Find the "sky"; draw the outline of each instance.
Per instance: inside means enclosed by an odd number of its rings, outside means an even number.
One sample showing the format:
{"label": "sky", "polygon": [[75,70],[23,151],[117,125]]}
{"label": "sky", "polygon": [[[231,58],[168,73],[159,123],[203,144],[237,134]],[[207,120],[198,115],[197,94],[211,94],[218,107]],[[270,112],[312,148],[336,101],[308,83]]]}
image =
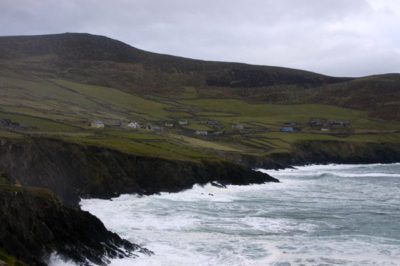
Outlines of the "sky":
{"label": "sky", "polygon": [[28,35],[70,32],[84,32],[102,35],[117,39],[144,50],[206,60],[227,61],[298,68],[335,76],[362,76],[375,74],[400,72],[400,0],[395,0],[0,0],[0,35]]}

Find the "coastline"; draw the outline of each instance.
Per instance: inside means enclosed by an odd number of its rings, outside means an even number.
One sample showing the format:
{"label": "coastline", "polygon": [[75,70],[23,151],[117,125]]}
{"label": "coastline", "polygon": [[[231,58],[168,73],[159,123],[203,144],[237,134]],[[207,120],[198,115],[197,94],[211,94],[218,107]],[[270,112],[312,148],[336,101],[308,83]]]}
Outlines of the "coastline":
{"label": "coastline", "polygon": [[[387,253],[385,258],[381,252],[382,248],[389,248],[385,239],[379,242],[379,237],[373,238],[371,234],[384,237],[384,232],[376,228],[391,228],[393,235],[391,251],[398,250],[398,233],[393,222],[398,213],[394,204],[399,199],[396,194],[399,183],[398,165],[375,164],[371,165],[316,165],[276,171],[276,175],[283,183],[243,186],[229,186],[225,190],[210,185],[194,187],[180,193],[164,193],[142,197],[135,195],[124,195],[112,200],[90,199],[82,201],[82,208],[96,215],[111,229],[130,240],[137,240],[156,253],[151,257],[143,257],[136,261],[132,260],[112,261],[116,265],[186,265],[188,260],[197,265],[220,265],[258,265],[299,264],[301,259],[302,264],[323,264],[323,260],[340,261],[344,265],[386,265],[380,259],[394,262],[396,257],[395,253]],[[370,257],[371,263],[366,263],[366,257],[360,254],[375,254]],[[388,200],[387,208],[383,207],[382,196]],[[272,176],[275,170],[268,170]],[[360,257],[350,256],[359,253]],[[356,237],[358,245],[354,245]],[[376,206],[382,206],[378,211]]]}
{"label": "coastline", "polygon": [[[80,145],[52,139],[33,138],[28,141],[10,142],[3,141],[0,147],[0,171],[6,178],[10,184],[18,184],[24,187],[44,187],[55,193],[56,195],[67,208],[72,208],[78,212],[82,212],[78,204],[81,198],[92,198],[111,199],[123,194],[153,195],[162,192],[179,192],[191,188],[196,184],[204,185],[208,183],[217,182],[223,186],[232,184],[237,185],[262,184],[268,182],[279,182],[279,180],[265,173],[252,170],[257,168],[272,169],[282,169],[305,165],[316,164],[391,163],[400,162],[400,150],[399,146],[377,145],[361,145],[330,143],[324,143],[326,149],[321,149],[322,144],[318,142],[299,145],[295,147],[291,153],[276,154],[265,158],[250,158],[251,160],[236,162],[220,160],[201,161],[197,162],[189,161],[174,161],[161,158],[138,156],[100,147]],[[99,245],[96,251],[108,255]],[[93,223],[101,222],[94,216]],[[331,153],[333,149],[337,153]]]}

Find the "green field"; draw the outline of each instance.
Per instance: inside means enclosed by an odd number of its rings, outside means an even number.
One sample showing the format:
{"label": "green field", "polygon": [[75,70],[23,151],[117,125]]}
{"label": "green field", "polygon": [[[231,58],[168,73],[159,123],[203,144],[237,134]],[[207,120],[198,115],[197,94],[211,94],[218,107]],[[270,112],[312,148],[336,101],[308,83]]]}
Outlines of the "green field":
{"label": "green field", "polygon": [[[320,140],[335,140],[357,142],[391,142],[395,143],[400,141],[400,123],[370,118],[366,112],[321,104],[295,104],[289,105],[253,103],[235,99],[223,99],[199,98],[193,88],[186,88],[181,96],[174,99],[165,96],[149,97],[141,97],[108,87],[89,85],[57,79],[40,79],[33,77],[17,79],[3,75],[0,78],[0,119],[9,119],[24,126],[23,128],[0,128],[0,138],[20,138],[24,136],[43,136],[63,139],[67,141],[90,145],[97,145],[141,155],[190,160],[216,158],[228,153],[263,155],[275,152],[289,151],[294,143],[301,141]],[[310,128],[309,121],[316,118],[326,120],[341,120],[351,122],[348,127],[323,132],[318,128]],[[165,122],[172,122],[176,125],[171,128],[164,127],[162,131],[136,130],[115,126],[116,121],[126,125],[130,121],[137,121],[142,124],[155,124],[163,126]],[[90,122],[96,119],[101,120],[106,124],[106,129],[94,129],[89,127]],[[280,129],[289,123],[295,124],[299,131],[291,133],[280,132]],[[209,131],[207,136],[196,135],[195,130]],[[189,124],[181,127],[177,122],[181,119],[188,120]],[[231,126],[239,123],[244,126],[243,130],[235,129]],[[217,121],[215,126],[207,124],[208,120]],[[224,133],[219,135],[212,135],[217,131]]]}

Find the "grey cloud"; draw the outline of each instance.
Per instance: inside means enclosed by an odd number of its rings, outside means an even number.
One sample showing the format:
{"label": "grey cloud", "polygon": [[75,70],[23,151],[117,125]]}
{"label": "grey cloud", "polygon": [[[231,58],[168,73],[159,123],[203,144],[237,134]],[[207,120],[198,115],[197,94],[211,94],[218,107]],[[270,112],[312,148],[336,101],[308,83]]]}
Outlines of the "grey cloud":
{"label": "grey cloud", "polygon": [[290,0],[229,0],[112,0],[0,0],[0,35],[39,34],[65,32],[87,32],[104,35],[124,41],[139,48],[152,51],[202,59],[243,62],[268,65],[275,65],[305,69],[332,75],[347,76],[356,76],[389,72],[399,72],[400,4],[397,0]]}

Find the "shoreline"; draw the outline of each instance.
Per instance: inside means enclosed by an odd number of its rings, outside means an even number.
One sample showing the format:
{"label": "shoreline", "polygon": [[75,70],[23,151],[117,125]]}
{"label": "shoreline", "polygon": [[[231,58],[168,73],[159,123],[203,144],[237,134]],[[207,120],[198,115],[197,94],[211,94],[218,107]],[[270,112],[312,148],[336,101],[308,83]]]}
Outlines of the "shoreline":
{"label": "shoreline", "polygon": [[[144,257],[131,265],[157,265],[157,261],[162,261],[167,251],[178,255],[173,258],[165,258],[165,265],[178,265],[186,258],[181,255],[186,254],[196,264],[198,257],[210,255],[203,253],[203,249],[188,248],[175,253],[170,251],[175,249],[174,242],[167,239],[179,239],[185,243],[181,245],[186,247],[185,239],[189,237],[192,247],[203,246],[207,243],[217,249],[219,240],[222,246],[228,245],[231,236],[236,240],[243,235],[243,242],[250,241],[252,246],[260,239],[254,235],[259,234],[264,244],[256,249],[260,251],[266,245],[265,260],[271,259],[267,255],[278,246],[286,251],[279,259],[282,263],[292,255],[285,247],[290,246],[292,237],[301,239],[305,229],[318,232],[321,225],[326,230],[332,230],[330,235],[335,237],[335,230],[348,221],[345,216],[337,218],[346,212],[346,208],[357,208],[357,203],[351,202],[341,210],[335,202],[346,194],[348,199],[352,201],[352,195],[357,194],[368,199],[369,196],[353,189],[362,186],[368,187],[374,191],[374,186],[369,185],[378,183],[377,178],[360,178],[355,175],[345,178],[334,173],[378,173],[385,173],[384,169],[397,169],[399,164],[395,168],[387,167],[385,163],[380,169],[376,164],[368,166],[360,165],[354,169],[349,165],[306,166],[298,172],[305,174],[304,178],[297,177],[297,172],[288,169],[281,172],[282,184],[271,184],[247,186],[228,186],[228,189],[219,189],[208,185],[204,187],[196,186],[191,190],[182,192],[177,195],[166,193],[145,197],[139,197],[135,195],[125,195],[111,201],[98,199],[86,200],[81,207],[95,214],[111,229],[117,231],[123,236],[131,240],[136,239],[155,252],[155,257]],[[329,214],[324,212],[327,208],[340,213],[332,214],[332,225],[324,220],[316,221],[317,217],[325,220]],[[191,232],[203,235],[198,239],[190,239]],[[244,251],[233,245],[231,248],[238,251],[240,256],[245,256]],[[341,254],[336,253],[323,256],[334,259]],[[168,211],[160,217],[158,211],[167,207]],[[317,239],[313,238],[308,243],[313,248]],[[287,235],[286,231],[282,232],[282,228],[289,230],[295,235]],[[220,257],[225,255],[222,247],[220,251],[216,251]],[[319,252],[314,248],[310,250],[311,256]],[[377,222],[380,218],[380,214],[373,211],[372,205],[372,214],[376,214]],[[367,200],[360,202],[365,205],[374,204]],[[213,241],[213,235],[217,232],[222,233]],[[273,240],[285,241],[286,245],[274,242]],[[118,222],[113,221],[110,215],[118,217]],[[298,204],[304,208],[296,209],[293,204]],[[311,208],[319,214],[310,215]],[[232,224],[227,222],[228,217],[232,217]],[[222,260],[214,265],[225,265]],[[395,194],[396,187],[388,190]],[[360,212],[354,212],[355,217],[359,217]],[[249,235],[240,230],[250,230]],[[162,231],[166,231],[167,237],[163,237]],[[204,223],[212,228],[203,228]],[[231,260],[232,265],[241,265]],[[252,262],[256,265],[270,265],[258,263]],[[321,197],[315,197],[314,193],[318,193]],[[307,219],[303,214],[310,214]],[[321,241],[322,246],[328,243]],[[232,230],[232,226],[236,226],[236,230]],[[333,224],[340,223],[336,228]],[[333,193],[328,196],[328,190]],[[273,233],[269,230],[279,230]],[[296,244],[296,249],[302,247]],[[211,260],[218,256],[211,256]],[[134,232],[129,228],[135,228]],[[347,185],[352,187],[341,187]],[[330,169],[325,171],[325,167]],[[197,218],[192,219],[193,215]]]}
{"label": "shoreline", "polygon": [[[222,160],[179,161],[153,157],[139,156],[101,147],[81,145],[53,139],[32,138],[24,141],[16,142],[2,141],[0,147],[0,172],[3,178],[11,184],[17,184],[23,187],[40,187],[52,191],[68,208],[72,208],[79,213],[83,212],[79,206],[80,198],[86,198],[112,199],[124,194],[151,195],[167,192],[171,193],[184,191],[191,188],[197,184],[203,185],[213,182],[217,182],[223,186],[230,185],[240,185],[261,184],[269,182],[279,182],[279,180],[268,174],[253,170],[257,168],[271,170],[288,169],[307,165],[350,164],[389,163],[400,163],[400,149],[397,145],[386,149],[388,145],[370,146],[346,144],[340,147],[339,152],[331,153],[332,148],[337,148],[338,143],[326,143],[329,147],[324,150],[316,150],[322,143],[310,145],[315,145],[314,150],[295,147],[291,153],[275,154],[269,157],[252,159],[257,161],[244,161],[238,162]],[[97,252],[104,252],[101,245],[96,248]],[[26,224],[22,227],[29,228],[30,224]]]}

